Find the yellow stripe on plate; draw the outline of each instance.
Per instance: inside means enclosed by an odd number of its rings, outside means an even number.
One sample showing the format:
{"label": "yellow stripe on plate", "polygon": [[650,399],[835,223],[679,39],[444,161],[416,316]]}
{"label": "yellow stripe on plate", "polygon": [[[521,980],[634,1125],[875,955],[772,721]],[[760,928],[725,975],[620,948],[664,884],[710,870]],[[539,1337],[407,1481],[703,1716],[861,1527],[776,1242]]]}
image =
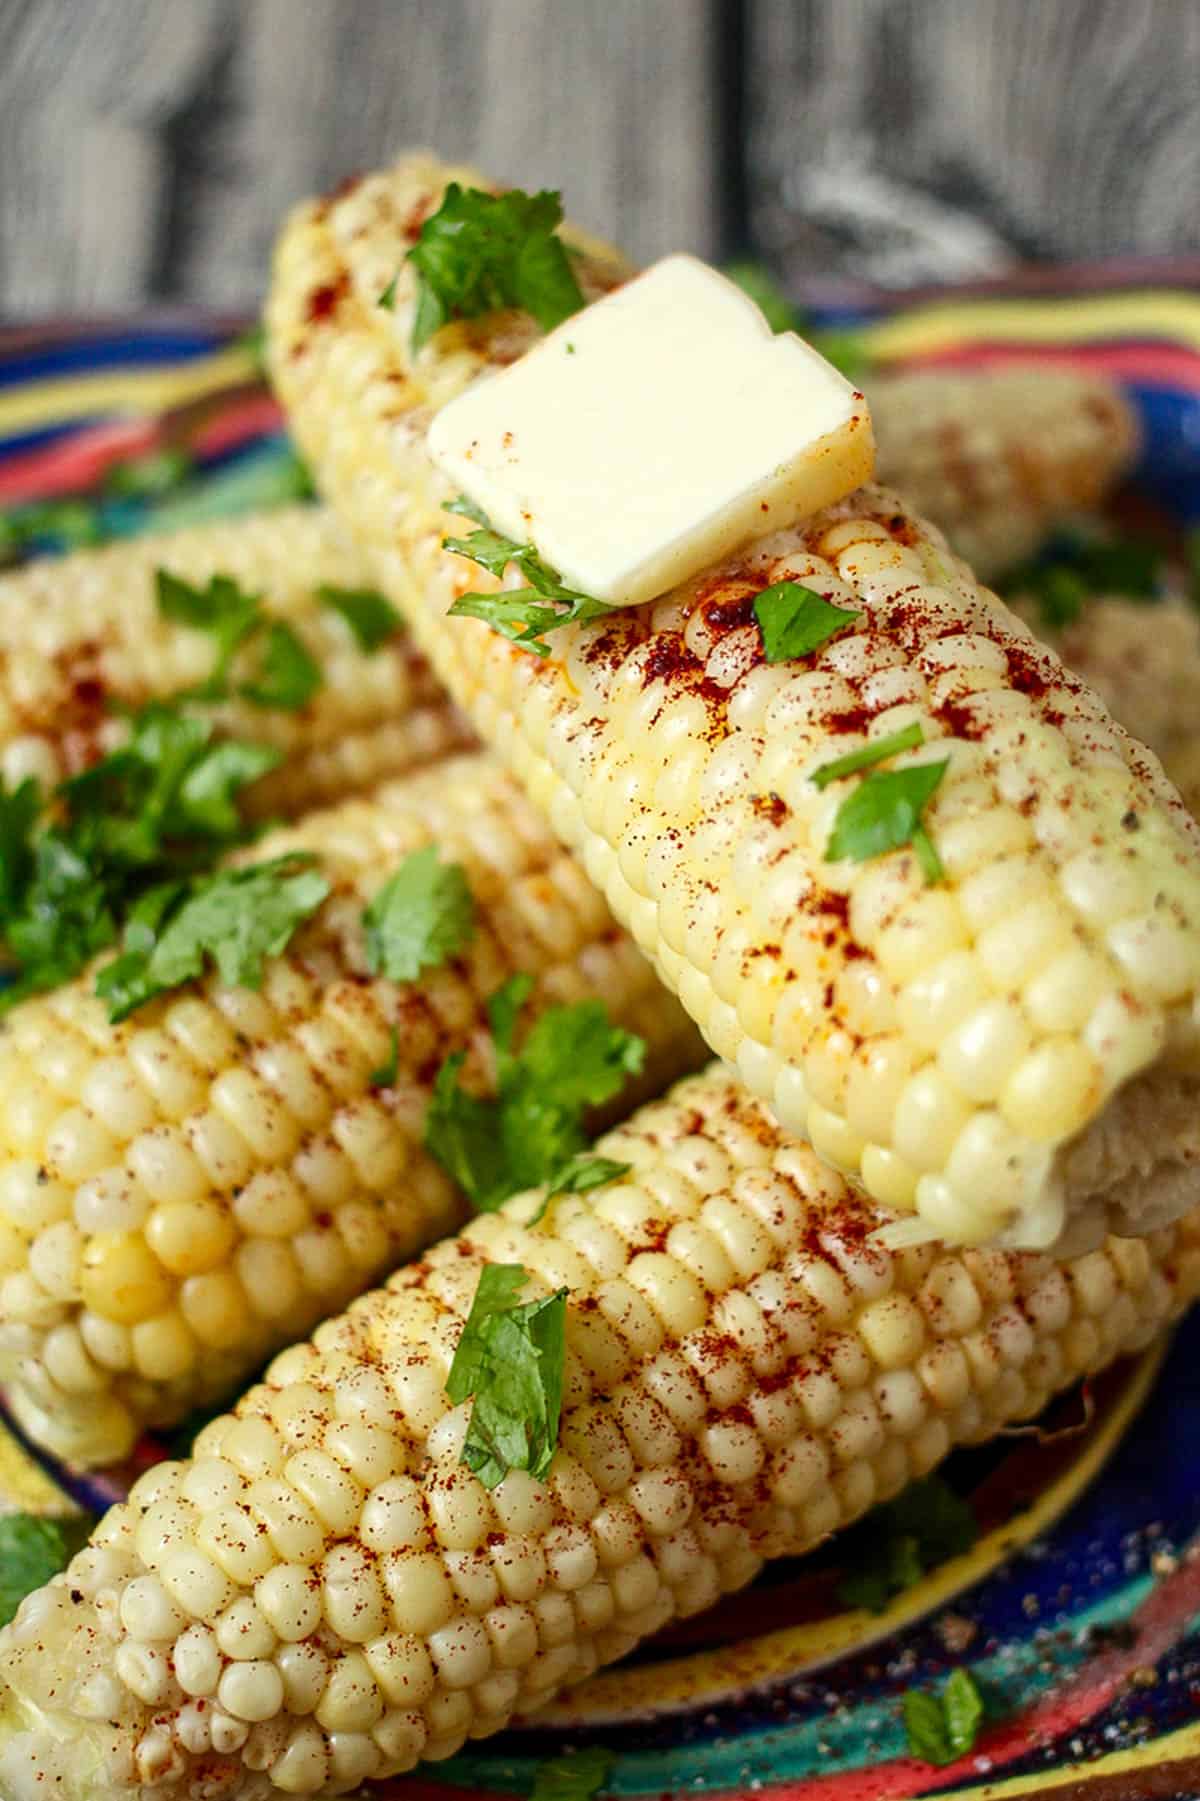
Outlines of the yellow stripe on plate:
{"label": "yellow stripe on plate", "polygon": [[1200,1721],[1193,1721],[1173,1732],[1083,1763],[1073,1763],[1007,1779],[1002,1778],[966,1788],[956,1786],[947,1793],[955,1801],[1004,1801],[1030,1794],[1041,1795],[1069,1785],[1078,1785],[1083,1796],[1090,1785],[1104,1778],[1147,1767],[1170,1767],[1173,1763],[1200,1755]]}
{"label": "yellow stripe on plate", "polygon": [[862,328],[862,336],[870,354],[886,359],[930,353],[966,342],[1030,342],[1068,344],[1113,338],[1165,339],[1200,350],[1200,296],[1156,290],[1041,300],[953,301],[914,308]]}
{"label": "yellow stripe on plate", "polygon": [[1166,1353],[1168,1339],[1164,1337],[1142,1355],[1128,1376],[1122,1392],[1077,1459],[1043,1491],[1028,1510],[982,1537],[967,1553],[946,1562],[896,1598],[884,1612],[874,1614],[858,1609],[656,1664],[651,1668],[615,1669],[590,1678],[538,1713],[536,1726],[575,1727],[679,1712],[700,1705],[711,1705],[776,1681],[830,1664],[849,1652],[858,1652],[940,1608],[993,1571],[1003,1561],[1046,1531],[1088,1488],[1117,1447],[1148,1396]]}
{"label": "yellow stripe on plate", "polygon": [[134,368],[52,380],[0,392],[0,435],[6,436],[72,420],[113,413],[153,416],[218,391],[257,378],[254,360],[249,351],[235,346],[178,364],[152,368]]}

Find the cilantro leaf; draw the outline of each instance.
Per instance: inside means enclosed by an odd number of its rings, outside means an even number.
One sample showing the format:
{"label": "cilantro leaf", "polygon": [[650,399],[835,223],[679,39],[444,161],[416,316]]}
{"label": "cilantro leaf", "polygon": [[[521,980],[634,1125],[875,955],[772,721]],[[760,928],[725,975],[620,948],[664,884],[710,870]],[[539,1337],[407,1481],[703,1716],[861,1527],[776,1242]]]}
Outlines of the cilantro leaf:
{"label": "cilantro leaf", "polygon": [[875,1509],[847,1540],[846,1573],[839,1584],[838,1595],[843,1604],[880,1613],[894,1596],[913,1586],[928,1571],[971,1548],[979,1533],[973,1510],[941,1477],[931,1476],[911,1483],[895,1500]]}
{"label": "cilantro leaf", "polygon": [[413,351],[419,351],[432,335],[450,320],[476,317],[508,307],[528,311],[547,332],[585,304],[562,241],[554,234],[562,219],[561,196],[548,190],[532,195],[518,189],[496,195],[450,183],[438,210],[423,223],[417,242],[407,256],[418,276],[418,300],[413,335]]}
{"label": "cilantro leaf", "polygon": [[383,595],[374,590],[345,588],[330,584],[321,584],[317,591],[319,598],[345,620],[358,644],[365,653],[370,654],[403,628],[400,616]]}
{"label": "cilantro leaf", "polygon": [[290,624],[263,617],[260,596],[244,591],[232,577],[218,572],[202,589],[160,567],[156,572],[157,603],[162,617],[210,634],[216,647],[215,665],[207,679],[195,691],[195,698],[212,701],[228,698],[233,659],[254,638],[256,658],[251,678],[241,683],[239,693],[263,708],[300,710],[321,686],[321,672]]}
{"label": "cilantro leaf", "polygon": [[74,976],[95,954],[115,941],[117,930],[109,888],[101,864],[60,831],[46,829],[35,840],[32,869],[18,908],[6,920],[5,938],[21,969],[17,979],[0,993],[0,1012],[8,1009],[26,996],[58,985]]}
{"label": "cilantro leaf", "polygon": [[215,643],[216,657],[213,670],[197,692],[199,698],[220,699],[227,693],[229,671],[236,652],[259,622],[261,596],[246,593],[231,577],[219,573],[212,576],[203,589],[161,567],[156,570],[156,597],[159,611],[163,618],[208,633]]}
{"label": "cilantro leaf", "polygon": [[35,779],[28,777],[10,792],[0,776],[0,923],[7,920],[16,907],[29,878],[33,861],[32,834],[42,806],[39,785]]}
{"label": "cilantro leaf", "polygon": [[54,1520],[19,1512],[0,1515],[0,1626],[8,1624],[26,1595],[41,1587],[62,1570],[86,1541],[93,1523],[87,1515]]}
{"label": "cilantro leaf", "polygon": [[496,1487],[512,1469],[523,1469],[540,1478],[547,1473],[556,1451],[562,1402],[567,1289],[562,1288],[541,1300],[520,1304],[515,1299],[528,1278],[522,1265],[485,1265],[446,1382],[446,1394],[455,1405],[474,1400],[461,1460],[488,1489]]}
{"label": "cilantro leaf", "polygon": [[233,739],[217,742],[203,752],[188,769],[180,783],[174,805],[168,814],[168,828],[179,835],[195,833],[230,843],[243,834],[244,822],[235,801],[241,790],[281,764],[283,753],[274,747]]}
{"label": "cilantro leaf", "polygon": [[302,709],[322,685],[321,671],[291,626],[281,620],[272,620],[266,625],[253,679],[242,683],[239,692],[259,707],[295,711]]}
{"label": "cilantro leaf", "polygon": [[964,1669],[955,1669],[939,1697],[922,1690],[908,1690],[903,1699],[905,1725],[909,1748],[914,1755],[938,1766],[947,1765],[973,1749],[984,1714],[983,1698],[971,1673]]}
{"label": "cilantro leaf", "polygon": [[193,458],[179,447],[167,447],[111,466],[107,473],[104,484],[106,493],[117,499],[134,499],[155,498],[167,493],[187,476],[193,465]]}
{"label": "cilantro leaf", "polygon": [[758,307],[774,333],[800,330],[800,312],[784,292],[765,265],[751,261],[738,261],[725,266],[724,274],[745,292]]}
{"label": "cilantro leaf", "polygon": [[392,277],[380,294],[376,304],[382,309],[390,312],[395,309],[399,273],[397,271]]}
{"label": "cilantro leaf", "polygon": [[611,1772],[614,1760],[611,1752],[599,1746],[592,1746],[557,1758],[544,1760],[536,1767],[530,1801],[589,1801],[603,1789]]}
{"label": "cilantro leaf", "polygon": [[428,845],[406,857],[397,871],[379,890],[364,911],[367,963],[372,973],[382,973],[392,981],[414,981],[423,969],[439,966],[458,954],[474,933],[474,899],[461,865],[440,863],[435,845]]}
{"label": "cilantro leaf", "polygon": [[1060,630],[1073,623],[1081,614],[1090,598],[1114,595],[1152,603],[1161,598],[1165,588],[1165,558],[1156,545],[1134,536],[1099,537],[1061,534],[1037,558],[1008,572],[1002,588],[1006,597],[1029,597],[1036,605],[1041,625],[1048,630]]}
{"label": "cilantro leaf", "polygon": [[836,607],[812,590],[796,582],[785,580],[766,588],[754,598],[754,613],[761,633],[766,661],[772,664],[808,655],[862,615],[860,611]]}
{"label": "cilantro leaf", "polygon": [[390,1035],[389,1053],[386,1061],[371,1072],[368,1079],[370,1087],[374,1089],[387,1088],[395,1084],[398,1073],[399,1049],[399,1036],[398,1027],[393,1023]]}
{"label": "cilantro leaf", "polygon": [[764,264],[744,260],[727,266],[723,272],[753,300],[774,332],[794,331],[800,334],[843,375],[857,386],[871,373],[872,359],[861,333],[850,329],[817,328],[807,321],[801,308],[791,302]]}
{"label": "cilantro leaf", "polygon": [[809,778],[819,790],[823,790],[833,782],[883,761],[908,749],[919,747],[925,743],[923,728],[918,720],[910,725],[884,737],[871,740],[857,751],[851,752],[818,768]]}
{"label": "cilantro leaf", "polygon": [[630,1170],[631,1164],[608,1158],[584,1154],[571,1159],[550,1181],[547,1188],[547,1201],[561,1194],[582,1193],[617,1180]]}
{"label": "cilantro leaf", "polygon": [[511,1195],[561,1177],[585,1148],[584,1115],[587,1107],[603,1103],[619,1091],[628,1075],[641,1070],[645,1048],[642,1040],[610,1024],[600,1001],[549,1008],[534,1024],[520,1050],[513,1049],[518,1016],[533,986],[529,977],[519,975],[503,986],[488,1002],[496,1057],[496,1095],[482,1099],[463,1089],[459,1082],[464,1053],[453,1053],[440,1070],[426,1121],[425,1144],[481,1212],[495,1209]]}
{"label": "cilantro leaf", "polygon": [[826,847],[825,860],[865,861],[912,843],[927,882],[933,884],[944,878],[944,869],[921,821],[922,811],[946,773],[950,758],[892,771],[872,773],[843,800]]}
{"label": "cilantro leaf", "polygon": [[565,585],[557,571],[545,562],[532,544],[521,544],[495,531],[480,510],[462,497],[445,508],[475,520],[482,528],[464,538],[445,538],[442,547],[476,562],[500,580],[509,566],[516,565],[531,586],[492,594],[470,592],[458,598],[449,610],[450,615],[480,618],[500,634],[544,657],[550,653],[544,635],[564,625],[597,617],[612,610],[609,606]]}
{"label": "cilantro leaf", "polygon": [[330,891],[329,881],[312,867],[313,858],[295,853],[257,865],[220,871],[189,883],[166,883],[144,895],[131,914],[125,930],[122,953],[98,972],[95,991],[110,1002],[110,1019],[117,1022],[156,995],[201,976],[206,960],[214,962],[224,984],[258,988],[265,959],[283,952],[299,924],[317,910]]}

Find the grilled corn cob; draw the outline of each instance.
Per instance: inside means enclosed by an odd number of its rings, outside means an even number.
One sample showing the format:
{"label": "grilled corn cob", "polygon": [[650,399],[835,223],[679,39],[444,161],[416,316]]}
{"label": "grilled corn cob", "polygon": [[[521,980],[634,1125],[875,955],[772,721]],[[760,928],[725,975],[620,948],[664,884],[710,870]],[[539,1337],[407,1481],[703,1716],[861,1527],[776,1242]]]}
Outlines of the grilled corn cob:
{"label": "grilled corn cob", "polygon": [[1085,372],[1041,364],[986,371],[926,371],[874,377],[867,386],[877,444],[879,479],[900,490],[911,505],[945,532],[955,550],[985,579],[1028,558],[1055,524],[1074,512],[1094,510],[1132,462],[1139,438],[1132,408],[1114,384]]}
{"label": "grilled corn cob", "polygon": [[[425,454],[424,433],[434,409],[530,341],[532,323],[506,314],[445,329],[414,362],[410,352],[415,276],[403,257],[448,174],[420,156],[294,216],[279,246],[268,318],[276,381],[305,454],[452,694],[516,770],[718,1051],[792,1129],[887,1207],[920,1217],[895,1222],[892,1236],[1082,1249],[1110,1230],[1149,1231],[1197,1200],[1200,961],[1200,838],[1155,761],[1129,740],[1096,699],[950,554],[943,539],[888,492],[871,486],[646,607],[559,629],[544,660],[511,645],[478,620],[444,617],[455,596],[494,580],[442,547],[450,491]],[[926,740],[895,767],[949,759],[923,818],[945,878],[928,885],[913,847],[860,862],[827,859],[833,823],[853,784],[811,780],[820,767],[915,723]],[[809,659],[768,665],[751,604],[757,592],[783,579],[802,583],[861,618]],[[590,294],[614,280],[612,264],[584,255],[576,265]],[[384,280],[399,269],[392,312],[376,304]]]}
{"label": "grilled corn cob", "polygon": [[[716,1067],[618,1127],[596,1148],[632,1169],[616,1186],[554,1201],[532,1228],[535,1194],[479,1219],[278,1359],[232,1413],[204,1427],[191,1460],[150,1469],[64,1574],[29,1600],[0,1640],[0,1782],[13,1801],[202,1796],[261,1801],[274,1794],[340,1793],[496,1731],[675,1618],[697,1612],[752,1579],[770,1557],[799,1554],[934,1467],[951,1449],[1036,1414],[1056,1391],[1151,1338],[1200,1288],[1200,1215],[1138,1241],[1116,1239],[1070,1263],[1037,1254],[872,1245],[880,1215]],[[566,1361],[559,1447],[544,1482],[515,1470],[490,1492],[460,1465],[470,1405],[451,1406],[444,1393],[449,1365],[484,1264],[520,1264],[533,1299],[567,1286]]]}
{"label": "grilled corn cob", "polygon": [[402,632],[369,655],[358,648],[345,622],[316,596],[322,583],[347,588],[368,586],[361,563],[325,511],[294,507],[228,524],[206,526],[33,564],[0,578],[0,773],[11,783],[33,774],[49,787],[114,747],[125,728],[110,704],[134,708],[198,684],[210,673],[214,646],[207,634],[161,617],[156,601],[155,572],[160,567],[194,584],[224,573],[263,598],[265,613],[290,624],[320,668],[323,684],[307,707],[295,713],[234,700],[215,709],[221,731],[277,747],[286,760],[247,791],[247,810],[259,817],[300,812],[419,765],[469,742],[465,725],[440,693],[426,664]]}
{"label": "grilled corn cob", "polygon": [[1200,618],[1189,599],[1176,594],[1155,605],[1119,597],[1089,598],[1078,619],[1059,631],[1048,630],[1039,618],[1037,603],[1014,602],[1017,611],[1102,698],[1121,724],[1157,754],[1193,816],[1200,814],[1200,724],[1197,719],[1197,697],[1200,692]]}
{"label": "grilled corn cob", "polygon": [[[434,1078],[449,1049],[470,1047],[477,1075],[487,1075],[486,998],[516,969],[537,975],[536,1007],[601,995],[616,1023],[644,1034],[650,1049],[648,1079],[659,1086],[699,1059],[692,1027],[500,766],[478,754],[460,757],[274,834],[262,852],[317,851],[336,888],[318,915],[267,970],[261,993],[222,986],[216,977],[169,994],[113,1026],[89,976],[16,1007],[0,1034],[0,1347],[17,1416],[39,1442],[82,1463],[119,1460],[146,1423],[164,1423],[235,1389],[271,1350],[300,1336],[394,1263],[459,1222],[462,1200],[422,1146],[422,1125]],[[366,975],[360,908],[398,860],[428,841],[464,867],[476,901],[476,934],[460,957],[405,986]],[[386,1065],[394,1026],[398,1073],[382,1090],[371,1087],[371,1072]]]}

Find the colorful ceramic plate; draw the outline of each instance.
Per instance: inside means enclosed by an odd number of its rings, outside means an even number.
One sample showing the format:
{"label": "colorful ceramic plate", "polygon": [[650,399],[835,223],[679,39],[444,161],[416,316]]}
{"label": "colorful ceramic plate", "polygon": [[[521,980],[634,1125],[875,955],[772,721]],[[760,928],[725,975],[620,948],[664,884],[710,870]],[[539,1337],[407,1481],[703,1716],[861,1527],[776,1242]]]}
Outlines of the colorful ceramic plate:
{"label": "colorful ceramic plate", "polygon": [[[869,1542],[849,1534],[820,1555],[776,1568],[753,1588],[572,1692],[537,1723],[379,1791],[417,1801],[528,1792],[536,1764],[566,1747],[602,1744],[614,1758],[605,1789],[615,1796],[769,1793],[773,1801],[871,1801],[936,1794],[1119,1801],[1200,1794],[1200,1544],[1200,1316],[1173,1340],[1063,1401],[1041,1428],[952,1459],[946,1474],[981,1526],[976,1545],[906,1590],[881,1614],[846,1608],[838,1594]],[[307,480],[235,321],[180,316],[0,331],[0,558],[33,555],[281,503],[306,493]],[[876,294],[821,295],[820,320],[861,330],[867,351],[890,366],[1053,356],[1107,369],[1128,383],[1146,422],[1146,451],[1137,484],[1184,523],[1200,516],[1200,269],[1055,276],[1055,280],[891,303]],[[908,1756],[901,1707],[907,1688],[940,1684],[955,1665],[969,1665],[985,1693],[989,1719],[971,1754],[940,1770]],[[86,1478],[39,1457],[0,1419],[0,1504],[46,1512],[103,1507],[163,1447],[147,1441],[127,1472]]]}

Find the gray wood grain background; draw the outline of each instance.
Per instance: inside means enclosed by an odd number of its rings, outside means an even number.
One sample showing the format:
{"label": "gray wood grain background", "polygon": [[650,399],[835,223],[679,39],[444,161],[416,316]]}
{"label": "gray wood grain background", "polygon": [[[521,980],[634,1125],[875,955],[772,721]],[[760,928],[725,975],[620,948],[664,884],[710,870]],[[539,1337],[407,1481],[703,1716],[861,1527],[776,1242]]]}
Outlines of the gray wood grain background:
{"label": "gray wood grain background", "polygon": [[1200,0],[491,0],[0,0],[0,313],[123,307],[158,298],[254,305],[280,213],[296,198],[410,142],[426,142],[524,185],[562,185],[574,215],[646,257],[671,246],[726,253],[745,235],[792,275],[841,270],[897,281],[989,272],[1011,258],[1200,248]]}

